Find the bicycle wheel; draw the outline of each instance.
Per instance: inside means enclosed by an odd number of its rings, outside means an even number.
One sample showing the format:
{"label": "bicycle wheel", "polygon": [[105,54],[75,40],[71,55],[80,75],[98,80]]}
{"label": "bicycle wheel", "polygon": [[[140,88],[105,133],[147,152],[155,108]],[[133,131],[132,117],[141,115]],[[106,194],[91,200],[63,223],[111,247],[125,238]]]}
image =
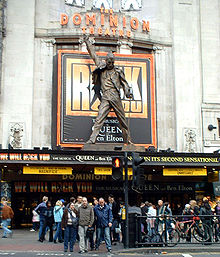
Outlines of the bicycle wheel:
{"label": "bicycle wheel", "polygon": [[208,225],[200,223],[200,224],[194,226],[193,233],[193,237],[199,242],[207,242],[210,238],[210,234],[208,233],[209,229]]}
{"label": "bicycle wheel", "polygon": [[165,232],[166,231],[163,231],[162,236],[163,243],[169,247],[173,247],[173,246],[177,245],[180,240],[180,236],[179,232],[175,229],[173,229],[173,230]]}

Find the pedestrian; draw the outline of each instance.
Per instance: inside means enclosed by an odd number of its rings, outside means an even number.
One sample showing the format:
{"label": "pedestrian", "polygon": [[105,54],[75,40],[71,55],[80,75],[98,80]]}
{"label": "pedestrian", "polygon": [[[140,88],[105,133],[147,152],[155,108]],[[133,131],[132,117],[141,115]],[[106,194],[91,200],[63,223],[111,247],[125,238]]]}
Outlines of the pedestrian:
{"label": "pedestrian", "polygon": [[8,205],[6,200],[3,200],[2,202],[3,206],[2,211],[2,227],[4,231],[3,234],[2,238],[7,238],[7,235],[8,233],[11,238],[13,234],[12,230],[8,229],[8,227],[11,223],[11,219],[14,217],[14,213],[11,207]]}
{"label": "pedestrian", "polygon": [[[95,231],[97,232],[98,231],[94,229],[96,228],[96,220],[94,217],[94,221],[91,228],[88,230],[87,231],[87,237],[89,238],[89,242],[91,251],[93,251],[95,249],[94,234]],[[96,197],[93,197],[93,204],[91,205],[93,209],[93,213],[94,211],[94,205],[95,207],[98,203],[98,201]],[[97,234],[96,234],[96,240],[97,238]],[[103,237],[103,239],[102,242],[104,239]]]}
{"label": "pedestrian", "polygon": [[144,204],[142,201],[140,208],[141,208],[141,215],[145,218],[141,218],[141,227],[142,227],[141,229],[144,234],[147,234],[148,230],[148,224],[147,224],[145,216],[147,216],[149,206],[149,202],[147,200]]}
{"label": "pedestrian", "polygon": [[89,205],[86,197],[83,197],[82,200],[82,204],[79,208],[78,214],[79,220],[79,226],[78,231],[80,240],[79,243],[79,249],[80,249],[79,253],[81,254],[87,252],[88,252],[88,238],[86,235],[87,229],[92,227],[94,220],[94,212],[92,206]]}
{"label": "pedestrian", "polygon": [[164,232],[165,226],[165,217],[166,215],[172,215],[172,213],[170,214],[170,210],[171,211],[168,205],[169,204],[164,205],[163,200],[158,200],[158,205],[156,209],[157,211],[157,216],[158,216],[156,220],[157,229],[160,235],[162,235],[163,230]]}
{"label": "pedestrian", "polygon": [[54,219],[54,221],[56,225],[56,232],[54,238],[54,243],[57,243],[57,238],[60,243],[63,243],[62,237],[62,233],[61,224],[63,213],[63,204],[61,200],[58,200],[56,203],[56,204],[53,211]]}
{"label": "pedestrian", "polygon": [[120,207],[116,202],[113,195],[111,193],[108,198],[109,203],[108,204],[112,211],[113,218],[111,230],[112,235],[111,237],[112,243],[116,242],[120,242],[120,237],[119,233],[116,233],[116,228],[120,227],[119,226],[119,219],[120,221],[119,215]]}
{"label": "pedestrian", "polygon": [[[43,214],[47,207],[46,204],[47,200],[48,202],[48,197],[46,196],[44,196],[41,203],[35,208],[35,211],[39,214],[40,218],[40,222],[39,235],[39,240],[40,242],[41,233],[42,235],[43,224],[44,226],[45,216]],[[45,235],[44,236],[45,238]]]}
{"label": "pedestrian", "polygon": [[141,214],[141,209],[138,205],[137,207],[136,203],[134,199],[133,202],[132,200],[128,206],[128,214],[134,213],[132,214],[138,214],[140,217],[142,213]]}
{"label": "pedestrian", "polygon": [[33,226],[31,230],[29,231],[35,232],[33,231],[37,231],[39,227],[40,218],[38,213],[34,210],[32,212],[33,217],[32,215],[32,220]]}
{"label": "pedestrian", "polygon": [[200,212],[200,209],[198,205],[197,204],[196,200],[190,200],[189,204],[190,204],[191,209],[191,213],[195,216],[197,216],[195,217],[199,216]]}
{"label": "pedestrian", "polygon": [[174,212],[175,212],[175,215],[177,215],[176,219],[180,221],[181,219],[182,218],[177,216],[181,216],[183,213],[183,209],[181,204],[179,203],[177,203],[176,208]]}
{"label": "pedestrian", "polygon": [[125,221],[126,215],[125,204],[122,200],[120,203],[120,208],[119,213],[121,228],[121,237],[122,235],[121,241],[124,245],[125,243]]}
{"label": "pedestrian", "polygon": [[82,198],[84,197],[80,196],[77,196],[77,200],[74,206],[77,211],[78,211],[79,208],[82,204]]}
{"label": "pedestrian", "polygon": [[70,204],[73,203],[75,204],[76,200],[75,197],[70,197],[70,201],[66,206],[65,208],[69,208]]}
{"label": "pedestrian", "polygon": [[217,203],[215,207],[215,211],[214,212],[216,216],[214,220],[214,226],[215,230],[214,228],[215,234],[215,241],[217,242],[219,241],[220,233],[220,201],[217,201]]}
{"label": "pedestrian", "polygon": [[[200,210],[200,214],[202,222],[202,223],[208,225],[206,226],[205,227],[205,236],[209,237],[209,238],[208,242],[212,242],[212,224],[213,214],[209,201],[210,200],[205,197],[204,196],[202,206]],[[211,243],[207,243],[205,244],[209,244]]]}
{"label": "pedestrian", "polygon": [[[90,236],[90,245],[91,251],[95,249],[95,247],[97,240],[98,236],[98,232],[96,228],[96,225],[97,221],[98,220],[94,219],[93,227],[95,228],[95,232],[96,236],[95,243],[93,237]],[[93,197],[93,207],[94,207],[99,204],[99,202],[97,198],[95,197]],[[101,241],[101,242],[105,240],[104,239],[102,236]]]}
{"label": "pedestrian", "polygon": [[98,250],[101,240],[102,235],[104,235],[104,238],[107,250],[109,252],[113,251],[111,249],[110,229],[112,226],[112,218],[113,220],[112,212],[110,208],[105,202],[103,198],[100,198],[99,200],[99,204],[94,207],[94,213],[97,220],[96,226],[97,232],[97,238],[96,245],[95,249]]}
{"label": "pedestrian", "polygon": [[46,205],[46,209],[45,209],[43,214],[45,218],[44,217],[44,222],[41,235],[39,241],[42,242],[45,240],[46,228],[48,227],[50,231],[49,232],[49,242],[53,242],[53,229],[54,219],[53,212],[53,208],[50,201],[47,201]]}
{"label": "pedestrian", "polygon": [[[192,216],[190,218],[190,215],[192,215],[192,211],[190,204],[185,204],[185,207],[182,213],[183,217],[183,221],[187,221],[192,220]],[[187,242],[191,242],[191,229],[190,227],[191,223],[189,222],[185,223],[184,224],[184,234],[187,230],[188,228],[188,232],[186,236],[186,240]]]}
{"label": "pedestrian", "polygon": [[[77,196],[77,201],[76,201],[74,206],[78,213],[79,208],[82,204],[82,198],[84,197],[80,196]],[[78,232],[78,226],[77,228],[77,233],[76,238],[78,242],[80,240]]]}
{"label": "pedestrian", "polygon": [[64,252],[67,252],[68,250],[68,243],[69,245],[70,252],[73,252],[73,249],[76,239],[78,224],[78,219],[77,217],[78,213],[74,206],[74,203],[70,203],[69,208],[65,208],[62,219],[61,223],[61,227],[63,231],[64,229]]}
{"label": "pedestrian", "polygon": [[63,199],[58,200],[62,202],[62,207],[64,210],[65,206],[65,200]]}
{"label": "pedestrian", "polygon": [[166,223],[166,229],[167,229],[169,233],[171,233],[173,229],[171,224],[173,219],[172,214],[172,212],[171,207],[169,202],[166,202],[164,203],[165,207]]}
{"label": "pedestrian", "polygon": [[147,232],[149,236],[151,236],[155,234],[156,234],[155,231],[155,226],[156,214],[157,210],[156,212],[156,208],[152,203],[148,203],[147,219],[147,226],[148,224]]}

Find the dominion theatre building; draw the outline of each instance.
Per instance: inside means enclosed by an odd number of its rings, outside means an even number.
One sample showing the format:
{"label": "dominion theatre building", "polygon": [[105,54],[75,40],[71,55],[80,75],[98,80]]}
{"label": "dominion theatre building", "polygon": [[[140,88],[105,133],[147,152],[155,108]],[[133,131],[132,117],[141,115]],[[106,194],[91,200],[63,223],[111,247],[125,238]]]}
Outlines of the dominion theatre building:
{"label": "dominion theatre building", "polygon": [[0,143],[1,197],[7,198],[15,212],[15,226],[26,225],[31,222],[31,213],[34,203],[39,203],[45,194],[53,203],[62,198],[68,201],[71,196],[84,195],[91,201],[93,197],[107,197],[110,192],[118,200],[123,200],[123,182],[113,181],[111,176],[112,156],[123,155],[123,150],[114,150],[124,146],[121,129],[114,112],[110,113],[98,135],[96,144],[88,148],[83,147],[91,134],[100,103],[93,90],[92,75],[95,65],[88,53],[83,39],[84,35],[89,35],[99,57],[104,59],[110,49],[115,55],[115,65],[122,69],[129,84],[133,89],[134,98],[130,100],[121,94],[122,101],[134,145],[136,150],[145,160],[143,164],[145,182],[134,191],[131,187],[132,172],[131,168],[132,158],[128,149],[129,199],[138,203],[147,200],[155,204],[159,198],[170,202],[175,209],[177,202],[183,205],[191,199],[199,200],[204,196],[210,196],[213,200],[220,196],[219,172],[220,164],[220,102],[219,71],[220,47],[219,15],[220,2],[216,0],[209,1],[203,0],[83,0],[21,0],[0,0],[1,28],[0,43]]}

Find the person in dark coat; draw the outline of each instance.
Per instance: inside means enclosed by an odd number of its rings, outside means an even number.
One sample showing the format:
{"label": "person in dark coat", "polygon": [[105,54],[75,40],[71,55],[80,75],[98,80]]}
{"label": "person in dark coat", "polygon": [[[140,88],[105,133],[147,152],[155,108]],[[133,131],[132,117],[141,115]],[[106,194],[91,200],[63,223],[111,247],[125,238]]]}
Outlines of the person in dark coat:
{"label": "person in dark coat", "polygon": [[112,222],[113,218],[111,209],[105,202],[103,198],[100,198],[99,200],[99,204],[94,207],[94,212],[96,219],[97,238],[96,245],[96,249],[97,251],[101,242],[101,236],[104,235],[104,238],[108,252],[111,252],[111,244],[110,233],[110,229],[112,226]]}
{"label": "person in dark coat", "polygon": [[[203,199],[203,203],[200,210],[201,219],[203,223],[207,225],[205,228],[205,234],[206,232],[209,236],[210,237],[208,241],[211,242],[212,240],[212,217],[213,215],[210,204],[209,205],[208,199],[204,197]],[[205,217],[203,216],[201,215],[205,215]],[[207,227],[207,232],[206,230]],[[207,215],[209,216],[206,216]]]}
{"label": "person in dark coat", "polygon": [[143,231],[146,235],[148,232],[148,225],[146,221],[148,211],[149,207],[149,203],[147,200],[145,203],[141,203],[141,215],[145,217],[143,218],[141,218],[141,223],[143,227],[142,230],[142,233]]}
{"label": "person in dark coat", "polygon": [[112,234],[111,240],[112,238],[112,242],[120,242],[120,237],[119,233],[116,233],[116,229],[119,225],[119,214],[120,208],[118,204],[116,202],[113,195],[109,195],[108,199],[109,201],[109,203],[108,204],[112,211],[113,218],[111,230]]}
{"label": "person in dark coat", "polygon": [[43,215],[45,210],[46,210],[47,207],[46,204],[48,200],[48,197],[46,196],[44,196],[41,203],[33,210],[35,211],[39,214],[40,218],[39,236],[39,242],[40,240],[40,239],[42,232],[45,219],[45,216]]}
{"label": "person in dark coat", "polygon": [[43,214],[44,216],[45,217],[43,226],[42,231],[40,238],[40,240],[38,241],[43,242],[45,239],[45,232],[47,227],[49,227],[49,242],[53,242],[53,229],[54,219],[53,212],[53,208],[50,201],[47,201],[46,206],[48,207],[45,210]]}

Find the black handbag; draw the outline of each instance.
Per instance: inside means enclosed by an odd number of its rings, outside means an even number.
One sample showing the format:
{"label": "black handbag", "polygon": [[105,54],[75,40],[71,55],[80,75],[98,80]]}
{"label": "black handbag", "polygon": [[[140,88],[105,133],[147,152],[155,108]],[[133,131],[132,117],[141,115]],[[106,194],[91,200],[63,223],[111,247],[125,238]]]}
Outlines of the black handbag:
{"label": "black handbag", "polygon": [[93,236],[93,234],[95,230],[95,228],[93,227],[88,227],[86,233],[86,237],[89,238],[92,236]]}

